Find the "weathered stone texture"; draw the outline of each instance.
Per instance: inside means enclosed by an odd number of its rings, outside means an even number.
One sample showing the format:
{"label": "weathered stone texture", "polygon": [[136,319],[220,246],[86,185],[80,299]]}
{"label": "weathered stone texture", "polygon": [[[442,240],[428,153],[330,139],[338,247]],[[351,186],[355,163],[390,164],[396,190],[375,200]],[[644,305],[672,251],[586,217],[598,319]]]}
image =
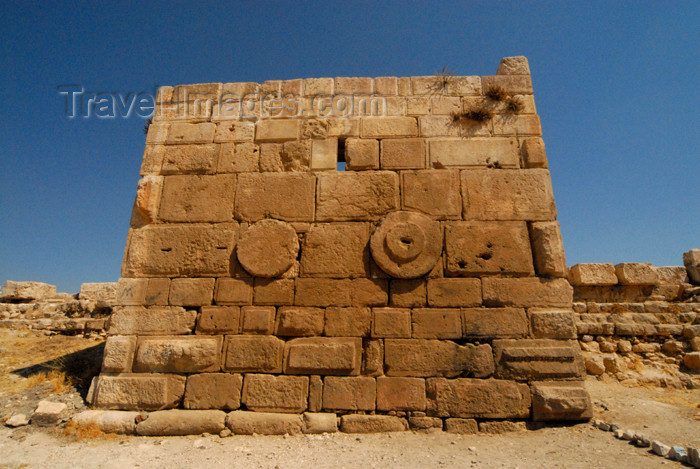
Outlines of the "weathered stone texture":
{"label": "weathered stone texture", "polygon": [[350,414],[341,416],[341,431],[345,433],[379,433],[405,431],[409,430],[406,420],[398,417],[385,415],[364,415]]}
{"label": "weathered stone texture", "polygon": [[487,278],[482,278],[484,304],[488,306],[541,307],[570,307],[572,303],[573,290],[567,280],[563,279],[521,278]]}
{"label": "weathered stone texture", "polygon": [[462,203],[460,192],[459,172],[455,170],[423,170],[421,171],[406,171],[401,173],[401,192],[402,206],[403,210],[415,210],[433,216],[438,219],[453,219],[461,217]]}
{"label": "weathered stone texture", "polygon": [[530,275],[534,274],[533,267],[532,252],[526,224],[518,221],[506,222],[490,222],[468,221],[462,222],[447,223],[445,229],[446,271],[449,275],[474,276],[489,274]]}
{"label": "weathered stone texture", "polygon": [[582,264],[577,264],[569,268],[568,278],[572,285],[581,286],[605,286],[614,285],[619,282],[615,273],[615,268],[613,264],[600,264],[584,263]]}
{"label": "weathered stone texture", "polygon": [[136,374],[102,375],[98,378],[93,393],[93,404],[101,408],[110,409],[133,410],[153,410],[176,407],[184,396],[186,379],[184,376],[168,374],[156,374],[138,373]]}
{"label": "weathered stone texture", "polygon": [[174,336],[170,337],[151,337],[139,339],[134,360],[134,371],[141,372],[157,372],[186,373],[219,371],[220,367],[221,343],[221,336]]}
{"label": "weathered stone texture", "polygon": [[233,222],[211,225],[152,225],[130,230],[129,238],[122,271],[123,277],[196,276],[209,276],[225,274],[229,272],[231,254],[236,244],[238,225]]}
{"label": "weathered stone texture", "polygon": [[580,377],[584,375],[584,366],[579,347],[575,342],[544,339],[524,339],[520,340],[505,339],[493,341],[495,359],[497,367],[496,377],[506,379],[555,379]]}
{"label": "weathered stone texture", "polygon": [[115,336],[108,337],[106,342],[103,354],[102,371],[108,373],[126,373],[131,371],[137,340],[136,336]]}
{"label": "weathered stone texture", "polygon": [[221,409],[232,410],[240,408],[243,379],[240,374],[218,373],[202,373],[188,376],[186,386],[183,404],[184,409]]}
{"label": "weathered stone texture", "polygon": [[337,338],[315,337],[290,340],[286,343],[284,353],[284,372],[288,374],[348,375],[359,375],[362,362],[362,340],[358,338]]}
{"label": "weathered stone texture", "polygon": [[255,434],[264,435],[302,434],[304,427],[304,423],[301,415],[278,413],[271,413],[240,411],[234,411],[226,415],[225,423],[233,434],[242,435],[251,435]]}
{"label": "weathered stone texture", "polygon": [[317,174],[318,180],[316,197],[317,208],[316,217],[320,221],[374,220],[399,207],[399,193],[398,174],[388,171],[367,171],[362,173],[346,172],[326,172]]}
{"label": "weathered stone texture", "polygon": [[537,421],[552,420],[587,420],[593,417],[593,410],[590,398],[584,387],[583,382],[539,382],[532,385],[533,420]]}
{"label": "weathered stone texture", "polygon": [[225,371],[244,372],[253,372],[280,373],[282,370],[282,361],[284,349],[284,342],[273,336],[252,336],[242,335],[240,336],[226,336],[224,354],[224,363],[223,367]]}
{"label": "weathered stone texture", "polygon": [[374,378],[368,377],[339,377],[329,376],[324,379],[323,394],[323,408],[329,410],[360,410],[371,411],[375,409],[376,405],[376,383]]}
{"label": "weathered stone texture", "polygon": [[390,377],[377,377],[377,410],[384,411],[392,411],[396,410],[411,411],[420,411],[425,410],[426,404],[425,380],[420,378]]}
{"label": "weathered stone texture", "polygon": [[467,308],[462,310],[462,315],[463,335],[466,337],[482,337],[486,338],[509,337],[519,337],[528,335],[528,321],[524,309],[520,308]]}
{"label": "weathered stone texture", "polygon": [[246,221],[256,221],[265,218],[272,218],[287,221],[313,221],[315,208],[314,203],[316,179],[311,175],[301,173],[291,174],[273,172],[275,173],[244,173],[238,175],[235,205],[235,212],[236,218]]}
{"label": "weathered stone texture", "polygon": [[477,377],[488,377],[494,373],[494,363],[490,345],[485,344],[477,346],[470,344],[462,346],[450,341],[418,339],[385,339],[385,357],[386,375],[391,376],[424,377],[435,376],[453,377],[465,374]]}
{"label": "weathered stone texture", "polygon": [[305,376],[277,376],[262,374],[247,374],[244,381],[242,402],[249,410],[265,412],[299,413],[307,409],[309,378]]}
{"label": "weathered stone texture", "polygon": [[149,308],[139,307],[116,307],[110,317],[108,330],[111,335],[158,335],[187,334],[191,333],[194,327],[197,313],[177,307],[153,307]]}
{"label": "weathered stone texture", "polygon": [[461,172],[462,191],[465,218],[476,220],[504,220],[551,221],[556,219],[556,211],[549,172],[543,169],[529,169],[527,170],[503,170],[499,171],[485,170],[470,170]]}
{"label": "weathered stone texture", "polygon": [[167,222],[224,222],[231,221],[233,217],[233,206],[236,183],[235,175],[182,175],[168,176],[163,179],[163,186],[158,218]]}
{"label": "weathered stone texture", "polygon": [[289,270],[296,260],[299,250],[299,241],[295,230],[290,224],[276,220],[261,220],[250,226],[241,233],[237,248],[237,257],[243,268],[252,275],[270,278],[279,276]]}
{"label": "weathered stone texture", "polygon": [[531,400],[529,387],[525,384],[519,384],[511,381],[495,380],[482,380],[462,378],[448,380],[444,378],[430,378],[426,380],[428,415],[446,417],[450,416],[465,418],[529,418]]}
{"label": "weathered stone texture", "polygon": [[364,223],[324,223],[322,224],[313,224],[310,229],[305,235],[300,264],[300,272],[301,276],[322,277],[348,277],[367,276],[369,269],[369,225]]}
{"label": "weathered stone texture", "polygon": [[447,167],[452,168],[478,168],[493,167],[515,169],[519,167],[518,141],[514,138],[472,138],[474,139],[430,140],[430,165],[435,168]]}
{"label": "weathered stone texture", "polygon": [[217,434],[225,428],[224,422],[225,422],[226,413],[219,410],[183,410],[174,409],[152,412],[148,414],[148,418],[140,422],[136,426],[136,434],[143,436],[166,436],[187,435],[208,433],[213,434]]}

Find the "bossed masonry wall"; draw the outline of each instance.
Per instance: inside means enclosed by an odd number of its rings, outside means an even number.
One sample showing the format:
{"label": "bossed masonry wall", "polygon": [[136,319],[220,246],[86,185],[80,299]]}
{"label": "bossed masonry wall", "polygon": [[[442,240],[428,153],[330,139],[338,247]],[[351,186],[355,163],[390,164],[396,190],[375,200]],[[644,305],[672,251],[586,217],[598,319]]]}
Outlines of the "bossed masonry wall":
{"label": "bossed masonry wall", "polygon": [[[346,414],[391,414],[395,419],[410,418],[470,426],[493,419],[576,420],[591,417],[590,400],[580,380],[586,374],[575,334],[572,300],[550,178],[526,58],[503,58],[495,76],[451,76],[312,79],[164,87],[148,136],[118,292],[120,305],[111,316],[102,372],[90,391],[95,406],[110,409],[213,409],[283,413],[322,412],[343,414],[348,431],[362,426],[363,418]],[[341,111],[342,98],[355,106]]]}

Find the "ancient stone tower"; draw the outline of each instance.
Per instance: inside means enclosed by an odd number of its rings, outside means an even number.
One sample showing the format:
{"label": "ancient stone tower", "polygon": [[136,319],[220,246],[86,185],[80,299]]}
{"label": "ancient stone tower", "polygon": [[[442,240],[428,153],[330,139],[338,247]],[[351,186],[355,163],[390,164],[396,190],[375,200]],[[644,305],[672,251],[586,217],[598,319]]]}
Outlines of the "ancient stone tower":
{"label": "ancient stone tower", "polygon": [[203,84],[161,88],[154,122],[150,125],[119,287],[119,304],[111,319],[102,372],[90,391],[94,404],[101,408],[150,410],[171,408],[237,410],[228,414],[231,429],[251,415],[285,414],[292,427],[303,420],[300,413],[335,413],[342,416],[342,429],[393,428],[407,424],[470,428],[493,419],[574,420],[590,418],[590,402],[581,382],[584,370],[575,340],[572,300],[550,178],[526,58],[503,58],[495,76],[451,76],[305,79],[256,83]]}

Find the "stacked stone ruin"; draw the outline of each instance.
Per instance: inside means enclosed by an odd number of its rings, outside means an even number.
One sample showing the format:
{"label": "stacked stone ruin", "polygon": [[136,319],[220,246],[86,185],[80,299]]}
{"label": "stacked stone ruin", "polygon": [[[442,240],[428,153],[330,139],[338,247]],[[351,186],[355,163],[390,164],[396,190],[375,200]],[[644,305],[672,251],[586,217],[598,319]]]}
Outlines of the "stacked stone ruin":
{"label": "stacked stone ruin", "polygon": [[[450,76],[304,79],[255,83],[203,84],[161,88],[154,122],[150,124],[118,291],[118,305],[111,316],[101,375],[92,383],[91,398],[98,408],[127,410],[212,409],[229,411],[226,424],[234,431],[246,432],[246,421],[304,422],[301,415],[338,415],[345,431],[377,431],[407,427],[472,428],[503,420],[584,420],[591,417],[591,403],[581,381],[585,371],[575,332],[572,299],[548,166],[526,58],[503,58],[495,76]],[[299,98],[299,107],[269,114],[277,95]],[[342,97],[356,107],[347,115],[339,115]],[[209,103],[194,110],[204,95]]]}

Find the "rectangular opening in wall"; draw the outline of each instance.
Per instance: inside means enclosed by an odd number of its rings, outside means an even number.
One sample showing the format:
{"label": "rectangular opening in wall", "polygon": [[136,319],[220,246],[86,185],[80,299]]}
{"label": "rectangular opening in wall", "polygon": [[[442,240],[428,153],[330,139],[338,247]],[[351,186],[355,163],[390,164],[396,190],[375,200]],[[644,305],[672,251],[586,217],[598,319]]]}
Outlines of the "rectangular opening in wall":
{"label": "rectangular opening in wall", "polygon": [[345,152],[345,139],[340,138],[338,139],[337,158],[337,171],[345,171],[346,167]]}

